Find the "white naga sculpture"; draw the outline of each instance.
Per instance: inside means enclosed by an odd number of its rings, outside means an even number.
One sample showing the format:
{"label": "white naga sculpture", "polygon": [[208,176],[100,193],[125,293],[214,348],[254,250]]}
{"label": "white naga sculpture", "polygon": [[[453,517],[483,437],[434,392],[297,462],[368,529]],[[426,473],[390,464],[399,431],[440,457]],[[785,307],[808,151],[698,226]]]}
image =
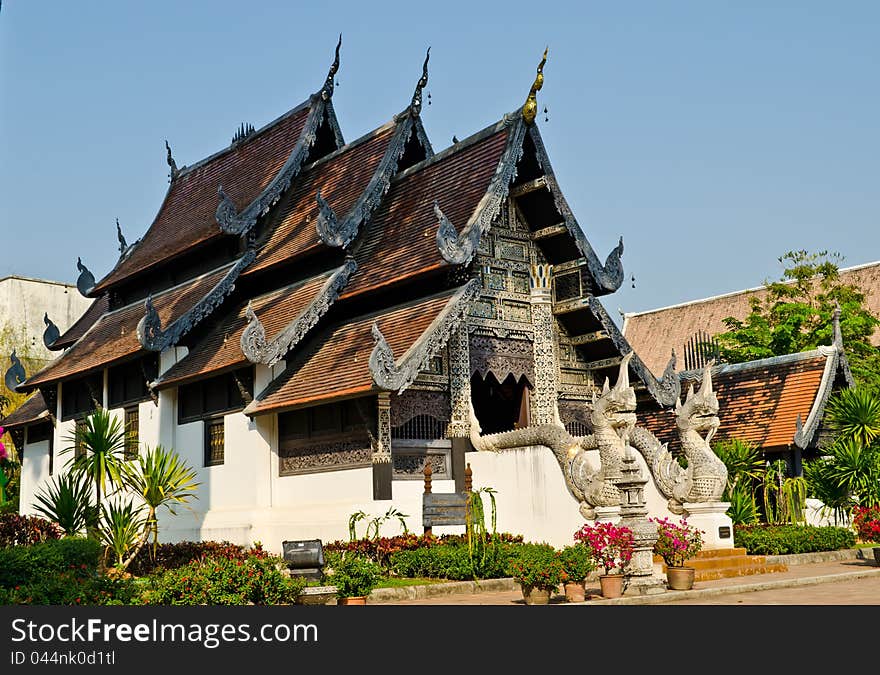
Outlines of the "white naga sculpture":
{"label": "white naga sculpture", "polygon": [[684,403],[676,402],[676,424],[684,456],[687,461],[687,469],[683,468],[669,450],[648,430],[636,427],[630,435],[630,443],[642,453],[661,493],[668,498],[668,507],[673,513],[682,514],[684,503],[720,501],[727,482],[727,467],[711,450],[710,443],[719,426],[719,404],[712,387],[712,360],[705,365],[700,390],[695,394],[691,383]]}

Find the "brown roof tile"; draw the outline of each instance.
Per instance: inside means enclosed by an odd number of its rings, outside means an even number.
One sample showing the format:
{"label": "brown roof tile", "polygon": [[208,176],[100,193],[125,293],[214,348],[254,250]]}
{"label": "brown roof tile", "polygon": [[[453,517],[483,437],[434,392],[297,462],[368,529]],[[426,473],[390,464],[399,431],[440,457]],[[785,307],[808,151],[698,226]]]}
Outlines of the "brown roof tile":
{"label": "brown roof tile", "polygon": [[54,342],[53,350],[57,350],[69,346],[75,342],[102,316],[109,310],[109,299],[106,294],[94,300],[89,307],[77,321]]}
{"label": "brown roof tile", "polygon": [[456,291],[454,290],[405,306],[388,309],[381,313],[365,316],[325,330],[304,346],[291,362],[286,373],[278,378],[264,398],[253,404],[253,413],[258,414],[362,394],[373,390],[374,386],[368,363],[374,344],[371,328],[375,321],[398,359],[413,345],[447,304]]}
{"label": "brown roof tile", "polygon": [[[37,373],[26,381],[22,388],[27,389],[37,385],[68,378],[101,368],[115,362],[135,355],[143,350],[136,333],[138,323],[145,313],[143,301],[139,301],[123,308],[106,314],[67,351],[41,371]],[[164,328],[194,306],[228,271],[228,266],[163,292],[152,299]]]}
{"label": "brown roof tile", "polygon": [[[655,310],[626,314],[624,326],[624,335],[651,371],[657,374],[662,372],[673,348],[680,360],[683,356],[685,344],[700,330],[712,335],[727,331],[723,321],[729,315],[742,320],[750,313],[750,298],[764,299],[767,291],[762,287],[737,292]],[[840,270],[841,281],[859,286],[866,294],[866,306],[875,316],[880,316],[880,262]],[[880,345],[880,327],[872,337],[873,344]]]}
{"label": "brown roof tile", "polygon": [[460,231],[467,223],[489,186],[507,142],[507,130],[503,130],[431,162],[394,181],[370,222],[363,244],[354,255],[360,267],[339,298],[348,298],[446,265],[436,246],[437,219],[432,208],[436,199],[440,209]]}
{"label": "brown roof tile", "polygon": [[356,141],[325,161],[320,162],[308,171],[300,174],[295,184],[285,195],[274,210],[269,225],[273,229],[268,241],[261,247],[255,262],[244,272],[246,276],[290,259],[323,245],[318,236],[315,223],[318,213],[316,193],[319,188],[322,196],[330,205],[339,219],[345,218],[351,208],[364,191],[386,151],[396,126],[392,124],[384,127],[363,140]]}
{"label": "brown roof tile", "polygon": [[38,390],[32,395],[14,411],[0,422],[0,427],[3,427],[6,431],[19,427],[25,426],[46,417],[48,413],[44,398]]}
{"label": "brown roof tile", "polygon": [[[248,363],[241,349],[240,342],[242,334],[248,323],[245,314],[247,303],[226,318],[194,347],[190,353],[160,378],[159,388],[180,385],[187,381],[210,374],[228,370]],[[292,321],[313,301],[332,272],[283,288],[253,299],[252,308],[265,329],[267,340],[271,339]]]}
{"label": "brown roof tile", "polygon": [[224,192],[235,204],[239,212],[251,203],[272,180],[287,160],[299,138],[309,112],[309,105],[303,105],[229,149],[221,152],[190,168],[184,169],[172,183],[158,214],[141,242],[123,262],[100,281],[94,291],[98,292],[148,268],[206,241],[223,236],[214,216],[219,203],[218,188],[221,184]]}
{"label": "brown roof tile", "polygon": [[[820,384],[828,357],[809,352],[785,360],[769,359],[731,366],[718,366],[712,371],[713,389],[719,401],[719,417],[721,425],[713,441],[735,438],[753,443],[764,448],[783,448],[793,444],[798,416],[805,422],[820,392]],[[649,413],[639,413],[638,424],[652,431],[661,441],[668,442],[673,450],[680,448],[673,412],[661,411]],[[683,399],[686,395],[689,380],[682,381]],[[683,377],[688,377],[694,371],[688,371]]]}

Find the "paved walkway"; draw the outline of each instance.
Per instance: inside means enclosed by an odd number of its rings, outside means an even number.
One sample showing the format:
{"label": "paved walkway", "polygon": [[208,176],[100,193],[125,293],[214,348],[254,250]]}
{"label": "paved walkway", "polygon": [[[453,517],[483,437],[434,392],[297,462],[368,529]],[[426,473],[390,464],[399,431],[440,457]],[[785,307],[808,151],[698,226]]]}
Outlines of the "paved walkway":
{"label": "paved walkway", "polygon": [[[603,599],[596,584],[587,584],[588,600],[583,603],[566,603],[563,595],[557,595],[551,599],[551,604],[570,607],[627,604],[706,605],[880,605],[880,568],[871,560],[858,559],[853,552],[837,552],[836,557],[847,556],[843,559],[821,559],[835,557],[835,554],[782,557],[789,566],[789,571],[697,582],[691,591],[669,591],[649,596],[627,596],[617,599]],[[473,592],[474,585],[467,587],[469,592],[459,592],[414,599],[371,599],[368,604],[419,605],[496,605],[525,606],[519,588],[510,580],[495,580],[485,584],[483,591]]]}

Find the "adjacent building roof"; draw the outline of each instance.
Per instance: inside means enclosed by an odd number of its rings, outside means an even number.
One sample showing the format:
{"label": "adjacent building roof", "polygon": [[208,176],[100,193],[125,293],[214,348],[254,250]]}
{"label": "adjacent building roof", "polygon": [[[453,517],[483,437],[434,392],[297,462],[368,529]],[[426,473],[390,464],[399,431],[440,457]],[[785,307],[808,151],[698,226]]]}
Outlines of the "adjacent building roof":
{"label": "adjacent building roof", "polygon": [[48,419],[49,415],[45,401],[41,393],[38,391],[33,394],[12,413],[2,420],[2,427],[7,431],[28,426],[28,425]]}
{"label": "adjacent building roof", "polygon": [[[767,291],[763,286],[652,310],[624,314],[623,332],[628,341],[654,374],[661,373],[673,348],[680,357],[684,354],[685,344],[700,331],[713,335],[728,330],[722,321],[727,317],[744,318],[750,313],[750,299],[755,298],[764,299]],[[857,285],[866,293],[866,306],[875,315],[880,316],[880,261],[839,270],[841,281]],[[871,339],[875,345],[880,345],[880,328]]]}
{"label": "adjacent building roof", "polygon": [[[784,450],[794,446],[804,449],[814,446],[828,397],[836,387],[847,386],[839,350],[833,346],[806,352],[736,364],[726,364],[712,367],[713,389],[718,399],[720,426],[712,442],[735,438],[753,443],[767,450]],[[673,409],[639,414],[639,425],[648,429],[675,451],[679,445]],[[684,398],[690,384],[697,390],[703,372],[693,370],[680,372]]]}

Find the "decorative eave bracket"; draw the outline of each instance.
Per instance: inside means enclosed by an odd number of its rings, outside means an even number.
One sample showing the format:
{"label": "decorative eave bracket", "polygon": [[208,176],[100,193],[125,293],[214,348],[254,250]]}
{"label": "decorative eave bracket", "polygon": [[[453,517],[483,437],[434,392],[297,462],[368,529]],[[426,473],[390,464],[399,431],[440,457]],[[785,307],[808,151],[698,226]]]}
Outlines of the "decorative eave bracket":
{"label": "decorative eave bracket", "polygon": [[7,389],[16,393],[18,385],[24,383],[27,378],[25,370],[21,362],[17,356],[15,348],[10,356],[11,365],[5,374],[4,383]]}
{"label": "decorative eave bracket", "polygon": [[369,367],[374,381],[378,387],[384,390],[396,390],[399,395],[413,382],[419,373],[426,368],[429,362],[446,344],[454,331],[465,318],[471,304],[479,295],[480,283],[474,278],[456,292],[433,322],[403,356],[398,363],[390,346],[376,324],[372,325],[372,333],[375,343],[369,359]]}
{"label": "decorative eave bracket", "polygon": [[166,328],[162,328],[160,318],[153,304],[151,294],[145,301],[145,315],[139,322],[137,328],[138,340],[145,349],[158,352],[175,344],[202,320],[213,312],[235,288],[235,282],[240,274],[256,257],[255,249],[249,249],[218,283],[194,306]]}
{"label": "decorative eave bracket", "polygon": [[47,311],[44,314],[44,322],[46,326],[42,337],[44,345],[47,349],[52,350],[54,342],[60,337],[60,331],[56,325],[49,319]]}
{"label": "decorative eave bracket", "polygon": [[77,268],[79,271],[79,275],[76,283],[78,291],[85,297],[90,297],[91,292],[94,290],[96,283],[94,276],[82,262],[80,256],[77,259]]}
{"label": "decorative eave bracket", "polygon": [[241,349],[246,358],[253,363],[259,363],[272,366],[285,356],[292,348],[298,344],[326,313],[338,297],[339,293],[346,285],[351,276],[357,269],[357,265],[353,258],[347,258],[344,264],[330,276],[311,303],[271,341],[267,341],[265,329],[249,303],[245,314],[249,322],[241,337]]}

